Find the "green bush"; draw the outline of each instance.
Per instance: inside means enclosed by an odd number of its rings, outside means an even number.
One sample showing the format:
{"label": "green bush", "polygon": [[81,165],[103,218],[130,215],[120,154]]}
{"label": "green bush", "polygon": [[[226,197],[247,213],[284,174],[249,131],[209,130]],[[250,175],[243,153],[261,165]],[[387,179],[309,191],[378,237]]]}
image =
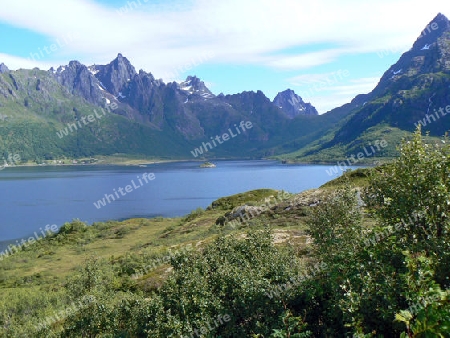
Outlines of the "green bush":
{"label": "green bush", "polygon": [[66,222],[63,226],[60,227],[58,234],[66,235],[69,234],[78,233],[83,232],[87,230],[87,225],[79,220],[75,220],[70,223]]}

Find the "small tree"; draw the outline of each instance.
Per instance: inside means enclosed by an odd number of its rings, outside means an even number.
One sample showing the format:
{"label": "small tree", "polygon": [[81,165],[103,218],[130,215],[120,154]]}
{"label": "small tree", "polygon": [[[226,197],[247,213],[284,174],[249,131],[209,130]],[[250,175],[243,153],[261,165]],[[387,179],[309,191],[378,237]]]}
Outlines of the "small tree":
{"label": "small tree", "polygon": [[410,141],[404,141],[400,148],[400,157],[390,165],[385,166],[379,174],[374,175],[371,183],[365,195],[365,201],[379,221],[384,226],[392,226],[402,223],[407,225],[396,231],[399,244],[408,249],[413,251],[440,252],[449,248],[443,245],[449,234],[450,200],[450,149],[445,140],[440,144],[424,144],[419,127]]}
{"label": "small tree", "polygon": [[[415,316],[408,317],[407,312],[399,310],[406,308],[411,301],[419,298],[427,293],[429,288],[437,290],[449,283],[448,277],[450,270],[450,248],[449,227],[450,205],[450,150],[446,140],[432,144],[425,144],[419,127],[410,141],[402,141],[400,148],[400,157],[392,163],[379,168],[372,178],[365,194],[364,200],[378,222],[378,226],[369,231],[368,236],[374,237],[379,234],[388,234],[364,249],[367,259],[364,265],[365,286],[366,303],[370,303],[370,299],[379,299],[369,308],[373,309],[376,303],[377,313],[370,311],[363,317],[366,323],[380,314],[388,326],[396,312],[400,322],[407,323],[409,328],[414,327]],[[421,311],[421,321],[434,321],[436,313],[426,311]],[[420,273],[411,273],[413,262],[427,262],[425,269],[419,269]],[[427,283],[423,282],[423,271],[428,275]],[[383,300],[387,300],[388,308],[383,305]],[[405,260],[405,251],[410,252]],[[438,306],[434,304],[430,309]]]}
{"label": "small tree", "polygon": [[65,320],[64,327],[64,332],[60,335],[66,337],[95,337],[102,333],[108,332],[114,326],[112,320],[114,308],[111,303],[114,299],[114,281],[115,277],[111,267],[107,262],[103,261],[96,257],[90,257],[86,262],[84,267],[80,269],[79,273],[69,280],[66,285],[66,288],[76,311],[71,312]]}
{"label": "small tree", "polygon": [[313,247],[314,253],[318,260],[330,265],[343,264],[350,258],[357,249],[361,234],[361,224],[362,218],[361,209],[358,204],[358,198],[356,192],[347,185],[343,188],[338,189],[336,193],[327,198],[321,205],[314,210],[313,214],[308,223],[308,233],[313,239]]}
{"label": "small tree", "polygon": [[314,211],[308,223],[308,234],[314,239],[312,244],[314,258],[322,263],[327,268],[311,282],[306,282],[304,287],[311,291],[304,293],[305,297],[309,294],[310,299],[306,300],[309,310],[307,320],[314,328],[314,335],[344,335],[348,333],[345,325],[354,322],[352,313],[356,308],[357,302],[353,297],[355,287],[361,283],[358,275],[357,256],[360,246],[362,229],[361,228],[362,216],[357,193],[347,183],[343,188],[339,188],[336,192],[324,200]]}

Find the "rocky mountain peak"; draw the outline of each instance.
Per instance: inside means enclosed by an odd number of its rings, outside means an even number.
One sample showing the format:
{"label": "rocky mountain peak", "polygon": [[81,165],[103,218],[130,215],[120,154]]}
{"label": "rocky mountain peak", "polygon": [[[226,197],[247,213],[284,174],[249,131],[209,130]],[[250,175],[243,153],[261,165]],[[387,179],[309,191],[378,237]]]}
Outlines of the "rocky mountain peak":
{"label": "rocky mountain peak", "polygon": [[2,73],[6,73],[10,71],[9,70],[7,66],[3,63],[1,63],[0,66],[0,74]]}
{"label": "rocky mountain peak", "polygon": [[441,72],[450,72],[450,22],[444,14],[439,13],[422,31],[410,50],[404,53],[397,62],[387,70],[384,74],[374,92],[378,92],[391,83],[396,81],[406,74],[409,77],[421,74],[429,74]]}
{"label": "rocky mountain peak", "polygon": [[412,49],[418,51],[429,50],[431,46],[437,42],[439,38],[443,36],[446,32],[450,32],[450,22],[446,16],[440,13],[422,30],[420,35],[414,44]]}
{"label": "rocky mountain peak", "polygon": [[79,61],[74,60],[69,62],[69,67],[74,68],[88,68],[79,62]]}
{"label": "rocky mountain peak", "polygon": [[189,95],[196,94],[201,96],[205,98],[211,98],[215,97],[212,93],[206,86],[202,80],[195,76],[188,76],[185,81],[180,83],[179,86],[181,90],[189,94]]}
{"label": "rocky mountain peak", "polygon": [[54,76],[59,83],[69,89],[71,93],[80,95],[91,103],[99,104],[103,101],[103,97],[98,80],[94,76],[89,68],[77,61],[70,61],[68,65],[64,66],[59,66],[55,72],[52,67],[49,71],[54,74]]}
{"label": "rocky mountain peak", "polygon": [[113,61],[107,65],[103,66],[95,66],[95,76],[109,92],[115,96],[120,96],[120,94],[124,89],[129,81],[131,81],[137,73],[135,69],[131,64],[128,59],[119,53],[117,57]]}
{"label": "rocky mountain peak", "polygon": [[79,73],[84,71],[88,71],[88,68],[84,65],[79,62],[74,60],[75,61],[70,61],[68,65],[63,66],[63,65],[58,67],[55,73],[58,77],[76,77]]}
{"label": "rocky mountain peak", "polygon": [[283,111],[289,118],[293,118],[299,115],[318,115],[316,108],[309,103],[305,103],[302,98],[290,89],[285,90],[285,91],[278,93],[274,99],[273,103]]}

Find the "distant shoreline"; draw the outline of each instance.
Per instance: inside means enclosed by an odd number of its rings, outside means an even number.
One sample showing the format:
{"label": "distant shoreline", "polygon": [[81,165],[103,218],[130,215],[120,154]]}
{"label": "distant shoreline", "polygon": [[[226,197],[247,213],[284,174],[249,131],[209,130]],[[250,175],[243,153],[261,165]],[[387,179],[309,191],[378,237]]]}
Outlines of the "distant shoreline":
{"label": "distant shoreline", "polygon": [[[104,159],[92,162],[85,162],[88,161],[83,159],[69,160],[65,160],[61,163],[57,163],[64,160],[56,160],[55,159],[56,163],[52,162],[41,163],[41,164],[31,162],[15,165],[6,166],[4,169],[10,168],[21,167],[50,167],[89,166],[97,166],[101,165],[108,166],[116,166],[120,165],[127,166],[138,166],[154,164],[160,163],[183,162],[188,160],[176,159],[169,160],[163,159],[141,159],[119,160],[112,159]],[[77,161],[77,163],[73,163],[72,161]],[[71,161],[72,163],[66,163]]]}
{"label": "distant shoreline", "polygon": [[[89,159],[87,158],[59,160],[48,160],[44,163],[35,163],[31,162],[7,166],[3,169],[19,167],[48,167],[77,166],[89,166],[87,165],[96,166],[100,165],[109,166],[142,166],[161,163],[188,162],[193,162],[204,163],[205,159],[191,159],[187,158],[181,159],[159,159],[131,158],[129,159],[111,156],[113,157],[96,156]],[[275,159],[267,159],[259,158],[261,159],[247,158],[219,158],[215,159],[209,159],[216,161],[252,161],[256,160],[273,161],[280,161]],[[92,160],[94,162],[88,162]],[[73,163],[75,161],[78,163]]]}
{"label": "distant shoreline", "polygon": [[[15,165],[6,166],[4,169],[10,168],[39,167],[67,167],[90,166],[134,166],[136,167],[163,163],[186,162],[195,162],[204,163],[206,159],[157,159],[135,158],[117,157],[98,156],[88,159],[89,158],[58,160],[48,160],[44,163],[40,164],[31,162]],[[323,161],[308,162],[298,161],[294,161],[289,159],[273,158],[261,158],[257,159],[253,158],[214,158],[207,161],[253,161],[257,160],[264,161],[276,161],[286,165],[336,165],[336,161],[329,162]],[[376,166],[380,163],[374,163],[370,161],[363,161],[360,163],[352,165],[356,167],[361,166]],[[379,158],[381,163],[389,162],[390,159],[386,158]]]}

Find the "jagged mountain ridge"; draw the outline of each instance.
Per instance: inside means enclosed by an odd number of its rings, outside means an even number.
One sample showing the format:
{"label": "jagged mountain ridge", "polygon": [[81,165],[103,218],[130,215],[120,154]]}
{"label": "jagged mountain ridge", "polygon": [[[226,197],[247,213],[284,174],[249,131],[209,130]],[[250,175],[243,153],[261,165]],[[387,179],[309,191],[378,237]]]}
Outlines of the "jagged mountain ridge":
{"label": "jagged mountain ridge", "polygon": [[[212,110],[218,109],[222,111],[227,109],[230,105],[225,96],[216,97],[197,76],[190,76],[182,83],[165,83],[159,79],[155,79],[152,74],[141,70],[137,73],[128,59],[120,54],[109,65],[95,65],[87,67],[75,61],[64,67],[59,67],[55,74],[60,83],[68,88],[73,93],[81,96],[90,102],[99,105],[107,104],[113,101],[120,106],[116,113],[126,116],[131,119],[151,126],[155,126],[161,130],[165,128],[165,122],[172,121],[172,126],[186,138],[190,140],[206,136],[205,130],[196,117],[196,111],[191,110],[193,105],[197,107],[202,104],[210,106],[208,101],[212,100],[213,106]],[[293,92],[292,109],[296,110],[294,114],[289,112],[285,114],[290,118],[300,115],[313,114],[317,112],[310,104],[304,104],[302,99]],[[289,104],[285,104],[286,108],[282,111],[286,113]],[[167,106],[175,106],[175,109],[167,109]],[[173,101],[168,105],[166,100]]]}
{"label": "jagged mountain ridge", "polygon": [[[240,122],[239,119],[248,118],[256,119],[255,126],[256,141],[270,141],[271,136],[278,133],[280,124],[284,124],[287,115],[282,111],[276,111],[276,106],[261,92],[244,92],[239,94],[215,96],[197,76],[188,76],[184,82],[179,83],[175,82],[165,83],[159,79],[155,79],[152,74],[141,70],[137,73],[127,58],[120,54],[110,64],[103,66],[96,65],[88,67],[83,66],[83,73],[92,85],[90,94],[85,91],[78,90],[73,91],[93,103],[102,104],[113,101],[119,105],[118,114],[124,115],[133,120],[163,130],[168,127],[174,129],[186,139],[190,141],[207,137],[212,134],[219,134],[227,131],[230,125]],[[273,118],[270,125],[261,126],[258,120],[258,111],[253,109],[254,100],[264,100],[264,106],[259,108],[265,112],[270,110]],[[314,107],[306,105],[307,110],[296,115],[306,115],[311,111],[316,111]],[[77,86],[76,82],[71,83],[66,81],[60,83],[71,89]],[[71,67],[64,67],[61,72],[71,71]],[[303,102],[299,96],[293,93],[293,98]],[[295,132],[290,132],[291,138],[295,137]],[[90,74],[85,73],[87,68]],[[202,113],[207,110],[209,114]],[[92,80],[93,76],[97,81]]]}
{"label": "jagged mountain ridge", "polygon": [[[120,54],[109,65],[86,66],[77,61],[71,61],[68,65],[44,71],[38,69],[11,71],[4,66],[0,75],[0,113],[11,117],[8,126],[0,126],[0,151],[10,152],[12,147],[24,154],[23,158],[45,159],[66,156],[74,157],[100,154],[127,153],[154,156],[174,156],[187,158],[191,156],[190,150],[213,137],[227,132],[229,128],[243,121],[251,121],[254,126],[248,133],[244,133],[237,139],[209,152],[206,156],[244,157],[261,157],[275,154],[277,148],[285,144],[304,145],[309,138],[326,131],[327,122],[319,116],[300,115],[292,121],[260,91],[215,96],[198,77],[190,76],[183,83],[172,82],[167,84],[141,69],[138,73],[128,60]],[[110,112],[100,123],[91,123],[59,140],[54,136],[69,123],[76,123],[93,112],[105,108]],[[19,130],[20,137],[10,138],[2,144],[1,139],[11,132],[10,128]],[[37,129],[41,130],[39,137],[23,136],[25,129]]]}

